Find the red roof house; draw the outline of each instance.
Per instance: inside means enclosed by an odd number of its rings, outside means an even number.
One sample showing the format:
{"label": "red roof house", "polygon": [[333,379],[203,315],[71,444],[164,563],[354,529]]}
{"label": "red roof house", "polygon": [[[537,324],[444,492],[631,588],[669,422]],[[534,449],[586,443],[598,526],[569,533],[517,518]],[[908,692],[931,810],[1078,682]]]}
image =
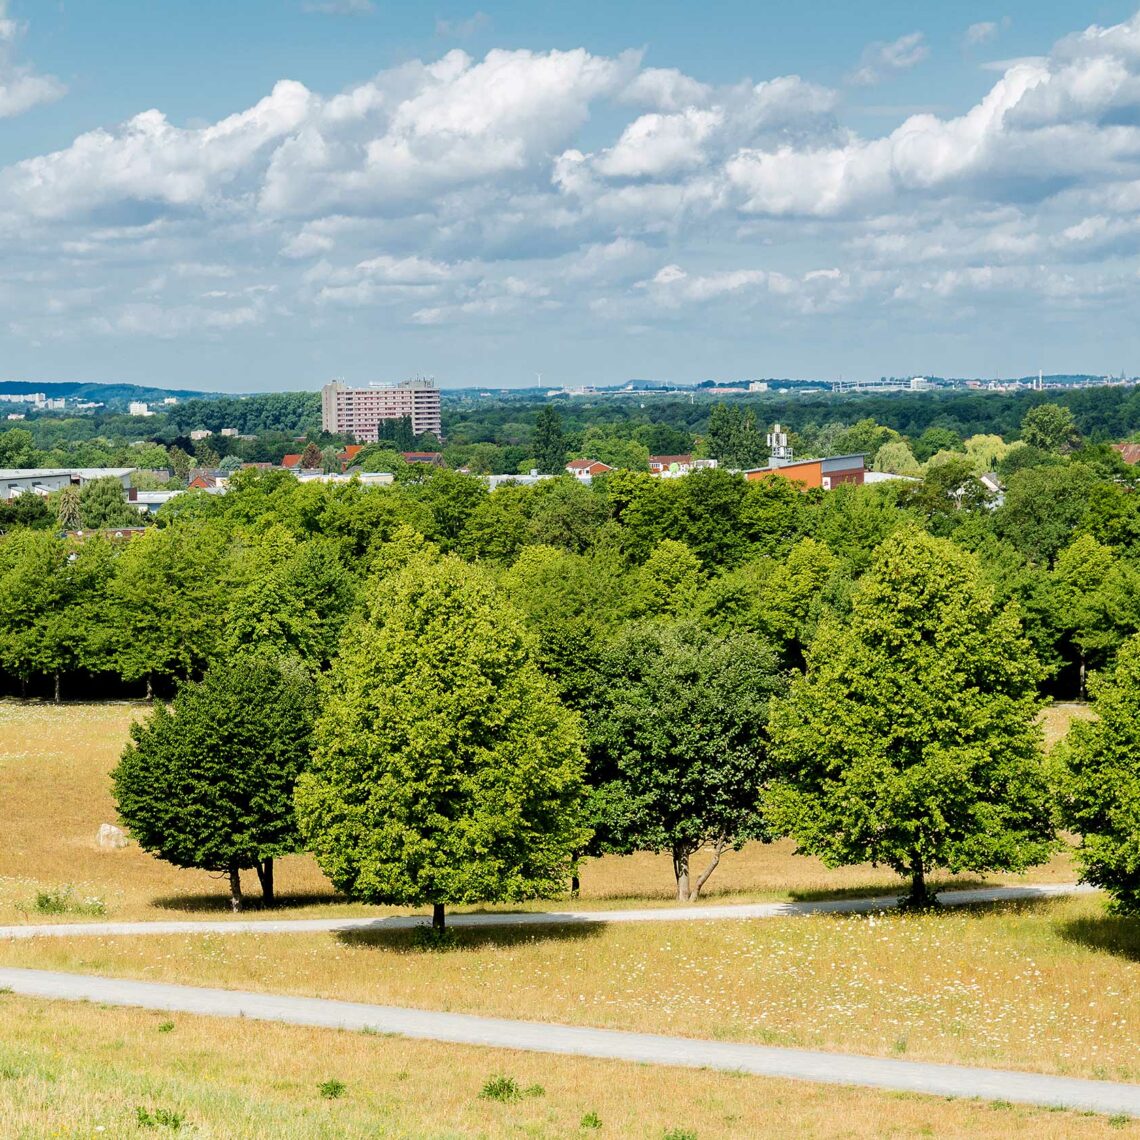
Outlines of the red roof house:
{"label": "red roof house", "polygon": [[566,471],[580,478],[586,476],[594,477],[614,470],[614,468],[599,461],[586,458],[580,458],[572,461],[566,465]]}

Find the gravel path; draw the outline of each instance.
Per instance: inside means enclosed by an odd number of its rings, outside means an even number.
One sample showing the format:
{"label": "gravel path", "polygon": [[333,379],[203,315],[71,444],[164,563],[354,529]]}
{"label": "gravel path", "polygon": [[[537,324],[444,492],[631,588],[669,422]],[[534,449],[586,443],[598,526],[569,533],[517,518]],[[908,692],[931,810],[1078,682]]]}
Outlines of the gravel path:
{"label": "gravel path", "polygon": [[[786,903],[767,903],[611,910],[588,910],[544,912],[498,912],[448,915],[448,926],[460,928],[601,923],[668,922],[735,919],[768,919],[826,913],[862,913],[895,907],[899,900],[894,895],[868,898]],[[182,934],[189,933],[304,933],[352,930],[401,930],[423,925],[431,919],[420,914],[379,918],[279,919],[272,918],[35,924],[0,926],[0,939],[51,937]],[[938,896],[943,906],[1048,898],[1093,890],[1073,883],[945,891]]]}
{"label": "gravel path", "polygon": [[97,1002],[112,1005],[339,1029],[372,1031],[445,1042],[664,1065],[707,1068],[767,1076],[937,1095],[998,1100],[1140,1117],[1140,1086],[1024,1073],[794,1049],[739,1044],[474,1016],[311,998],[282,996],[0,967],[0,985],[22,995],[59,1000]]}

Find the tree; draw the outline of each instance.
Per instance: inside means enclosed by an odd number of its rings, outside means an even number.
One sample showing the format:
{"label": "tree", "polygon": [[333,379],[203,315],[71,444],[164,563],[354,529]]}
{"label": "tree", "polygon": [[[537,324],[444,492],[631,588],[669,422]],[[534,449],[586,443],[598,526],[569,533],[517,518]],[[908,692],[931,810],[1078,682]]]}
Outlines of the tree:
{"label": "tree", "polygon": [[0,433],[0,468],[27,468],[35,466],[36,451],[33,434],[25,428],[13,428]]}
{"label": "tree", "polygon": [[306,445],[302,452],[299,465],[301,469],[308,470],[320,469],[322,465],[322,453],[320,447],[314,442],[310,441]]}
{"label": "tree", "polygon": [[59,491],[56,502],[57,518],[60,529],[64,531],[76,531],[83,525],[82,506],[79,488],[69,485]]}
{"label": "tree", "polygon": [[942,450],[961,452],[963,448],[962,440],[958,433],[947,428],[933,426],[926,429],[914,444],[913,453],[920,462],[925,462]]}
{"label": "tree", "polygon": [[532,642],[520,618],[486,574],[449,555],[435,561],[424,555],[385,578],[376,590],[370,620],[357,630],[355,652],[341,656],[331,670],[324,713],[317,726],[312,764],[298,782],[296,799],[300,829],[319,864],[338,889],[365,902],[433,906],[433,927],[443,929],[446,904],[520,900],[560,892],[589,833],[582,821],[582,748],[578,718],[564,707],[532,657]]}
{"label": "tree", "polygon": [[1064,824],[1082,836],[1076,855],[1083,880],[1109,892],[1112,910],[1126,914],[1140,913],[1140,637],[1133,637],[1121,648],[1112,673],[1094,676],[1091,682],[1096,720],[1075,720],[1057,752],[1061,811]]}
{"label": "tree", "polygon": [[885,540],[855,592],[849,621],[824,620],[809,649],[806,675],[793,681],[789,697],[777,704],[771,720],[772,745],[784,775],[766,799],[775,825],[831,867],[864,862],[883,863],[910,879],[909,902],[921,906],[931,902],[926,876],[937,867],[960,871],[1022,870],[1047,858],[1054,845],[1051,805],[1039,750],[1035,687],[1041,673],[1013,608],[997,609],[975,558],[948,541],[909,529]]}
{"label": "tree", "polygon": [[1071,462],[1055,466],[1034,467],[1021,470],[1008,479],[1004,503],[994,514],[995,532],[1035,562],[1048,566],[1062,548],[1068,544],[1088,510],[1089,495],[1096,482],[1092,472],[1082,465]]}
{"label": "tree", "polygon": [[630,601],[632,615],[646,617],[691,615],[695,607],[704,576],[700,561],[684,543],[669,539],[660,542],[637,573]]}
{"label": "tree", "polygon": [[[748,633],[719,637],[687,622],[651,621],[629,625],[605,652],[595,705],[589,715],[594,796],[601,837],[607,850],[625,853],[641,850],[668,851],[672,856],[678,900],[695,901],[727,848],[739,848],[745,840],[771,838],[759,809],[759,792],[770,773],[766,735],[769,700],[781,687],[775,654],[765,642]],[[708,844],[713,856],[695,881],[691,881],[691,857]]]}
{"label": "tree", "polygon": [[539,409],[536,419],[531,449],[537,468],[541,473],[550,474],[562,473],[566,462],[567,443],[559,414],[556,409],[548,404]]}
{"label": "tree", "polygon": [[91,480],[79,490],[79,505],[83,528],[88,529],[99,529],[126,526],[139,526],[144,524],[145,518],[138,509],[125,499],[123,486],[119,479],[112,476]]}
{"label": "tree", "polygon": [[1070,409],[1050,402],[1033,408],[1026,413],[1021,426],[1022,438],[1027,445],[1048,452],[1065,454],[1079,446],[1081,437]]}
{"label": "tree", "polygon": [[901,440],[884,443],[876,452],[873,468],[876,471],[915,477],[921,475],[921,468],[915,456],[907,444]]}
{"label": "tree", "polygon": [[191,457],[183,448],[176,446],[172,446],[168,449],[170,466],[175,478],[184,483],[188,481],[191,462]]}
{"label": "tree", "polygon": [[244,646],[269,647],[281,654],[298,656],[316,670],[327,666],[336,655],[340,634],[356,600],[353,580],[339,559],[338,543],[325,539],[313,539],[302,544],[293,544],[262,573],[257,574],[243,590],[234,590],[226,621],[226,642],[232,652]]}
{"label": "tree", "polygon": [[294,785],[307,760],[310,734],[317,707],[315,689],[304,667],[271,654],[245,652],[213,663],[200,682],[181,686],[170,708],[158,703],[147,722],[132,724],[130,742],[112,776],[118,811],[129,832],[144,850],[177,866],[228,874],[233,911],[242,910],[241,869],[256,869],[266,906],[274,903],[273,859],[301,850],[293,803]]}
{"label": "tree", "polygon": [[188,521],[179,525],[151,529],[127,543],[119,556],[116,575],[110,585],[110,604],[116,640],[115,666],[125,681],[145,680],[149,697],[156,677],[185,677],[204,666],[213,655],[223,633],[218,617],[225,609],[226,586],[223,578],[227,540],[216,524]]}
{"label": "tree", "polygon": [[745,469],[758,467],[767,460],[768,452],[765,436],[757,427],[754,411],[721,403],[715,406],[711,412],[704,447],[710,456],[717,459],[724,467],[732,469]]}
{"label": "tree", "polygon": [[1079,536],[1058,555],[1051,577],[1054,620],[1059,631],[1075,650],[1078,668],[1077,696],[1083,699],[1086,694],[1087,667],[1102,668],[1122,641],[1140,628],[1140,576],[1134,568],[1118,560],[1112,550],[1088,534]]}
{"label": "tree", "polygon": [[10,530],[18,528],[41,529],[50,529],[57,521],[46,499],[39,495],[25,493],[8,500],[0,500],[0,534],[6,533]]}

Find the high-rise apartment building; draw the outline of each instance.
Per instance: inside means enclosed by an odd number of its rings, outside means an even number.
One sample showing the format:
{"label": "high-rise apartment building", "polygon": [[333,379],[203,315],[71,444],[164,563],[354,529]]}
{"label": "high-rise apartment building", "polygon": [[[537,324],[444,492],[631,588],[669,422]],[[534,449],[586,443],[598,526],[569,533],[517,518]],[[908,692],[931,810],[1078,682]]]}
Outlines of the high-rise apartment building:
{"label": "high-rise apartment building", "polygon": [[441,439],[440,394],[433,381],[418,379],[390,385],[372,385],[361,388],[350,387],[338,381],[327,384],[322,389],[322,428],[328,432],[351,435],[361,442],[377,442],[381,422],[409,417],[414,435],[430,432]]}

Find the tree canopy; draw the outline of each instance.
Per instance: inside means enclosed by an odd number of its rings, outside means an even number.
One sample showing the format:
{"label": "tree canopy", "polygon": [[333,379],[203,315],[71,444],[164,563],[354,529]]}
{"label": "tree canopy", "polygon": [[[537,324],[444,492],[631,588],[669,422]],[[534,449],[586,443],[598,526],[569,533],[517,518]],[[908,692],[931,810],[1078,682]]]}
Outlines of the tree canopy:
{"label": "tree canopy", "polygon": [[442,928],[445,904],[519,900],[561,892],[570,874],[573,855],[589,838],[582,811],[584,762],[578,718],[566,709],[534,660],[532,640],[519,617],[487,574],[449,555],[438,560],[425,553],[383,579],[373,598],[369,620],[355,630],[356,651],[340,657],[331,670],[310,768],[297,783],[297,807],[302,833],[326,875],[347,895],[374,903],[433,904],[433,923]]}
{"label": "tree canopy", "polygon": [[910,899],[918,905],[929,901],[926,877],[935,868],[963,871],[1021,870],[1047,858],[1053,846],[1053,822],[1035,722],[1038,666],[1013,608],[997,608],[973,557],[946,541],[910,529],[886,539],[854,594],[850,618],[823,622],[809,648],[806,675],[793,680],[789,697],[776,703],[770,730],[783,779],[767,798],[774,820],[807,851],[832,866],[868,861],[885,864],[911,879]]}

